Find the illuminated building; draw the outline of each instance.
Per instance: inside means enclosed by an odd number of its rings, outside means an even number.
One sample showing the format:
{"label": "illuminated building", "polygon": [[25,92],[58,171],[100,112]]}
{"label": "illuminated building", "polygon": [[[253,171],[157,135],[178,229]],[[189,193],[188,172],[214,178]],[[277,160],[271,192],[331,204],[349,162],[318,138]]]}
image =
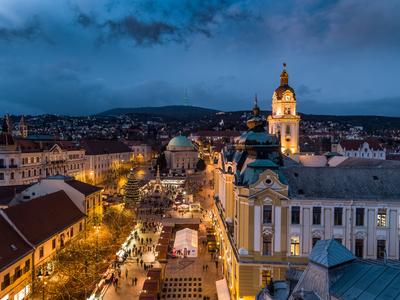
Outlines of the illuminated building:
{"label": "illuminated building", "polygon": [[54,140],[54,137],[42,136],[29,136],[26,138],[13,137],[8,124],[10,123],[9,118],[5,118],[0,136],[0,186],[29,184],[34,183],[45,177],[59,174],[63,175],[72,176],[79,180],[84,180],[85,154],[85,150],[72,141]]}
{"label": "illuminated building", "polygon": [[286,69],[286,64],[283,64],[284,68],[280,76],[280,86],[274,91],[272,99],[272,114],[268,117],[269,133],[280,136],[280,141],[282,152],[286,154],[293,154],[299,152],[299,127],[300,117],[297,113],[296,108],[296,97],[294,89],[288,85],[289,76]]}
{"label": "illuminated building", "polygon": [[399,259],[399,249],[400,187],[398,183],[400,179],[399,162],[363,159],[362,164],[352,164],[335,167],[329,166],[306,167],[281,154],[279,137],[264,132],[265,121],[261,116],[257,103],[253,109],[253,116],[247,121],[248,131],[241,136],[236,144],[224,147],[215,163],[214,174],[214,187],[215,205],[212,213],[213,223],[218,232],[219,254],[222,260],[224,275],[233,299],[254,299],[258,291],[273,280],[284,280],[290,263],[292,269],[305,270],[312,248],[319,240],[333,239],[345,246],[357,257],[371,259]]}
{"label": "illuminated building", "polygon": [[180,135],[171,139],[166,147],[165,156],[167,164],[167,168],[173,173],[192,173],[195,171],[196,165],[198,161],[198,153],[193,144],[187,137]]}

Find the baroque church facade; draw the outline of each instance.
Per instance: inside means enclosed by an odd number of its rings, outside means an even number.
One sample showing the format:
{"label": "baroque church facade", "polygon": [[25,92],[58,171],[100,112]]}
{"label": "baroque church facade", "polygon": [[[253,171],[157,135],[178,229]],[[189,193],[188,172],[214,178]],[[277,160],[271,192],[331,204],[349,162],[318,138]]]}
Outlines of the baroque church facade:
{"label": "baroque church facade", "polygon": [[258,292],[273,280],[285,280],[298,270],[304,270],[313,247],[319,240],[334,239],[360,258],[375,259],[399,259],[399,250],[400,186],[395,183],[400,181],[399,165],[395,162],[379,167],[362,162],[357,168],[357,161],[347,167],[307,167],[291,159],[291,155],[299,152],[298,140],[299,118],[296,112],[296,102],[294,90],[288,86],[288,76],[285,68],[281,75],[281,83],[273,96],[273,113],[268,118],[268,132],[265,118],[261,115],[257,101],[254,106],[252,115],[247,122],[248,130],[242,134],[236,144],[228,145],[222,150],[214,164],[214,192],[215,204],[212,214],[214,225],[217,229],[220,246],[219,253],[223,263],[223,270],[232,299],[254,299]]}

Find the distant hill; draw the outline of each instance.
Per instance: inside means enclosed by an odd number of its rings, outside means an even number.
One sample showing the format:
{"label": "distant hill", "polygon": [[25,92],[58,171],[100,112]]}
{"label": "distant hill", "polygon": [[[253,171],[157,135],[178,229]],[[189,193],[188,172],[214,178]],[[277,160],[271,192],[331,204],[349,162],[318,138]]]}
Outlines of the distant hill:
{"label": "distant hill", "polygon": [[171,119],[182,120],[196,120],[205,117],[213,116],[219,111],[217,110],[193,106],[171,105],[172,106],[150,107],[124,108],[117,108],[106,111],[98,114],[104,116],[133,115],[145,115],[155,117],[162,117]]}
{"label": "distant hill", "polygon": [[[226,112],[221,115],[217,113],[222,111],[212,109],[193,106],[173,105],[169,106],[155,107],[121,108],[112,109],[99,114],[99,115],[104,116],[135,115],[143,119],[162,117],[164,119],[180,121],[193,121],[200,120],[206,117],[214,120],[223,119],[230,122],[236,122],[240,120],[242,115],[251,112],[249,111],[238,111]],[[336,122],[345,125],[358,126],[362,126],[365,130],[369,131],[389,129],[400,129],[400,117],[371,116],[361,115],[317,115],[300,113],[301,120],[305,121],[320,122]],[[262,115],[269,115],[271,111],[262,111]]]}

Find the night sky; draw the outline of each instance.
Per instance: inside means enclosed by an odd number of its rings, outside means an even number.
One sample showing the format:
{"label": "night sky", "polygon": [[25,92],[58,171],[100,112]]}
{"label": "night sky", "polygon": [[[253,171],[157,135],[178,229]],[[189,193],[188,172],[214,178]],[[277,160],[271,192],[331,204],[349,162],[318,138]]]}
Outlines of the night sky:
{"label": "night sky", "polygon": [[301,1],[197,0],[0,0],[0,113],[27,114],[55,113],[59,114],[86,115],[117,107],[154,106],[176,104],[184,104],[185,90],[191,105],[227,110],[250,109],[256,92],[262,109],[270,109],[273,90],[278,86],[282,63],[286,61],[290,85],[297,91],[298,111],[306,113],[331,114],[370,114],[400,116],[400,0],[305,0]]}

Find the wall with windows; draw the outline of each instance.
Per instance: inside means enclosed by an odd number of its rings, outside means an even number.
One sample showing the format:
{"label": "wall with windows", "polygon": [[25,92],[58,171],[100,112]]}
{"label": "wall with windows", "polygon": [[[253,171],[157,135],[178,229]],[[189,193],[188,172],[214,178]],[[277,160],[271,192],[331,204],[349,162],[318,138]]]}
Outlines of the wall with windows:
{"label": "wall with windows", "polygon": [[333,238],[344,245],[358,257],[375,259],[384,257],[385,253],[389,259],[399,259],[399,229],[400,207],[397,203],[383,203],[374,201],[352,202],[348,201],[338,202],[324,200],[312,202],[308,200],[299,202],[290,201],[288,242],[293,245],[293,249],[298,249],[297,242],[299,240],[300,247],[299,251],[291,251],[290,255],[307,256],[315,243],[321,239],[328,239]]}
{"label": "wall with windows", "polygon": [[15,298],[19,300],[21,295],[29,294],[30,290],[31,275],[32,265],[32,259],[30,253],[19,259],[17,262],[16,262],[5,269],[0,271],[0,300],[7,299],[14,300]]}

